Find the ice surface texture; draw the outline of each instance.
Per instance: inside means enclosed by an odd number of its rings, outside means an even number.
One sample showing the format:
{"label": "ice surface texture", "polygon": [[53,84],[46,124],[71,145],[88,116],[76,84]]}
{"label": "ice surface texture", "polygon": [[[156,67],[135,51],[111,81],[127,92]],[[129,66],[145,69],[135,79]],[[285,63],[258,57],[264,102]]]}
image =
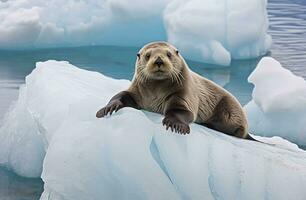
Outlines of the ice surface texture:
{"label": "ice surface texture", "polygon": [[272,136],[277,135],[287,139],[299,145],[306,146],[306,82],[303,78],[296,76],[286,69],[282,67],[279,62],[270,57],[266,57],[261,60],[256,68],[249,77],[247,80],[255,85],[255,87],[252,94],[253,98],[245,107],[248,117],[250,128],[250,132],[262,136]]}
{"label": "ice surface texture", "polygon": [[193,0],[189,1],[179,0],[148,0],[144,2],[140,0],[77,1],[71,0],[66,1],[56,0],[49,1],[39,0],[11,0],[7,1],[0,1],[0,49],[15,49],[44,47],[93,45],[97,44],[127,46],[141,46],[151,41],[158,40],[168,40],[173,43],[186,54],[188,58],[197,61],[213,63],[224,65],[229,65],[232,58],[250,58],[265,54],[270,47],[271,39],[267,32],[268,22],[266,10],[266,0]]}
{"label": "ice surface texture", "polygon": [[160,115],[130,108],[125,108],[110,117],[99,119],[95,117],[96,111],[108,102],[109,98],[119,91],[127,88],[130,82],[126,80],[115,80],[104,76],[98,73],[79,69],[65,62],[48,61],[43,63],[38,63],[36,68],[26,79],[26,84],[21,88],[19,99],[12,108],[0,130],[0,163],[13,170],[22,176],[38,177],[42,174],[45,190],[41,199],[69,200],[80,199],[166,199],[252,199],[256,200],[261,199],[305,199],[306,171],[306,153],[299,149],[295,145],[280,139],[269,141],[280,144],[275,146],[234,138],[195,124],[191,124],[191,135],[183,136],[166,131],[161,122],[163,117]]}

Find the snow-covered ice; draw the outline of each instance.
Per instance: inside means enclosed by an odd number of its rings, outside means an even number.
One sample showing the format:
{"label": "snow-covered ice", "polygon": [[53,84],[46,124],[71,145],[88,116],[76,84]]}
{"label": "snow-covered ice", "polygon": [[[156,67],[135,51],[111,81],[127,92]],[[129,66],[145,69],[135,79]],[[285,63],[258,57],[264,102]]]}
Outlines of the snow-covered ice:
{"label": "snow-covered ice", "polygon": [[65,1],[57,0],[48,1],[40,0],[9,0],[7,1],[0,1],[0,49],[16,49],[67,46],[96,45],[111,45],[140,46],[152,40],[166,40],[166,35],[163,27],[162,16],[162,12],[168,1],[169,0],[152,0],[148,1],[144,4],[141,0],[104,0],[98,1],[94,0],[82,1],[69,0]]}
{"label": "snow-covered ice", "polygon": [[250,131],[254,134],[264,136],[280,136],[302,146],[306,146],[306,82],[302,77],[298,77],[288,70],[282,67],[279,62],[270,57],[264,57],[259,63],[256,68],[249,77],[247,80],[255,85],[252,95],[253,99],[245,106],[250,126]]}
{"label": "snow-covered ice", "polygon": [[180,0],[173,0],[168,5],[164,13],[164,17],[167,29],[168,41],[174,44],[186,54],[188,58],[198,61],[206,60],[204,61],[224,65],[230,65],[231,58],[238,59],[242,59],[256,57],[265,54],[271,45],[271,37],[267,34],[268,22],[266,8],[267,0],[251,0],[247,1],[233,0],[192,0],[188,1]]}
{"label": "snow-covered ice", "polygon": [[266,53],[271,45],[271,38],[267,33],[268,21],[266,8],[267,0],[193,0],[189,1],[179,0],[148,0],[144,3],[140,0],[126,0],[80,1],[70,0],[66,1],[54,0],[50,1],[38,0],[9,0],[0,2],[0,49],[18,49],[65,46],[98,45],[141,46],[149,42],[157,40],[167,40],[177,45],[188,58],[197,61],[225,65],[229,65],[232,58],[237,59],[252,58]]}
{"label": "snow-covered ice", "polygon": [[108,102],[109,98],[116,93],[128,87],[130,82],[126,80],[115,80],[98,73],[82,70],[66,62],[48,61],[38,63],[36,68],[26,79],[26,84],[22,87],[18,101],[12,108],[0,130],[0,163],[24,176],[37,177],[41,175],[45,184],[42,200],[49,199],[64,200],[77,199],[215,199],[279,199],[289,199],[302,200],[306,198],[306,153],[295,145],[279,138],[275,139],[259,138],[277,144],[275,146],[234,138],[195,124],[191,124],[191,135],[183,136],[166,131],[160,121],[164,118],[160,115],[130,108],[125,108],[110,117],[99,119],[95,117],[96,111]]}

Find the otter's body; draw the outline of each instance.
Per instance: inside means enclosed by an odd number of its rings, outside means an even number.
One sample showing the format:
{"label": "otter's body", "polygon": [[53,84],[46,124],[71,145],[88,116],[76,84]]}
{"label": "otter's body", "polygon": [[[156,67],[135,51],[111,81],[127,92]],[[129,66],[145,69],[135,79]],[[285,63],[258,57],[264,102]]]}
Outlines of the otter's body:
{"label": "otter's body", "polygon": [[127,90],[115,95],[106,106],[97,112],[97,117],[101,117],[127,106],[158,113],[165,115],[163,123],[168,128],[178,133],[185,134],[190,132],[189,123],[194,122],[236,137],[252,139],[248,133],[248,127],[245,113],[236,98],[220,86],[190,70],[188,66],[175,47],[165,42],[157,42],[146,45],[141,49],[136,62],[134,78],[130,86]]}

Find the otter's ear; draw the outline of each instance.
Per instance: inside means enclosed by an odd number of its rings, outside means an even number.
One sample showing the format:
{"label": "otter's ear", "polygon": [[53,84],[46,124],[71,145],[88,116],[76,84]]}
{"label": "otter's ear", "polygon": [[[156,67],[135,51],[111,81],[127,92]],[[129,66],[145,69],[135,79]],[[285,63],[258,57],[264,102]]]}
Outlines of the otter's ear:
{"label": "otter's ear", "polygon": [[175,51],[178,56],[179,52],[178,49],[177,51],[176,49]]}
{"label": "otter's ear", "polygon": [[137,56],[139,60],[140,58],[140,53],[137,53]]}

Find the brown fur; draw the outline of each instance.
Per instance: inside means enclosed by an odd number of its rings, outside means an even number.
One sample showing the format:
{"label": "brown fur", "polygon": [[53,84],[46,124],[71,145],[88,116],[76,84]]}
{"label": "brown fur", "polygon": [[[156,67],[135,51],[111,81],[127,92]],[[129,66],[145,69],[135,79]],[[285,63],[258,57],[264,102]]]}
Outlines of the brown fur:
{"label": "brown fur", "polygon": [[[146,110],[163,114],[170,105],[175,108],[187,109],[193,113],[193,121],[233,136],[244,138],[248,137],[248,128],[246,116],[241,106],[234,96],[213,82],[191,71],[183,58],[180,54],[176,54],[176,48],[169,44],[164,42],[155,42],[144,46],[140,51],[140,55],[136,62],[135,73],[132,83],[128,90],[140,107]],[[152,73],[145,71],[148,63],[155,59],[154,55],[163,55],[163,59],[169,66],[165,66],[169,77],[164,79],[156,79],[146,76],[152,76],[145,73]],[[173,58],[170,59],[165,56],[167,51],[171,52]],[[171,77],[172,73],[176,70],[179,74],[175,78]],[[145,57],[149,50],[150,57],[147,61]],[[171,102],[168,101],[171,96]],[[151,64],[149,67],[154,68]]]}

